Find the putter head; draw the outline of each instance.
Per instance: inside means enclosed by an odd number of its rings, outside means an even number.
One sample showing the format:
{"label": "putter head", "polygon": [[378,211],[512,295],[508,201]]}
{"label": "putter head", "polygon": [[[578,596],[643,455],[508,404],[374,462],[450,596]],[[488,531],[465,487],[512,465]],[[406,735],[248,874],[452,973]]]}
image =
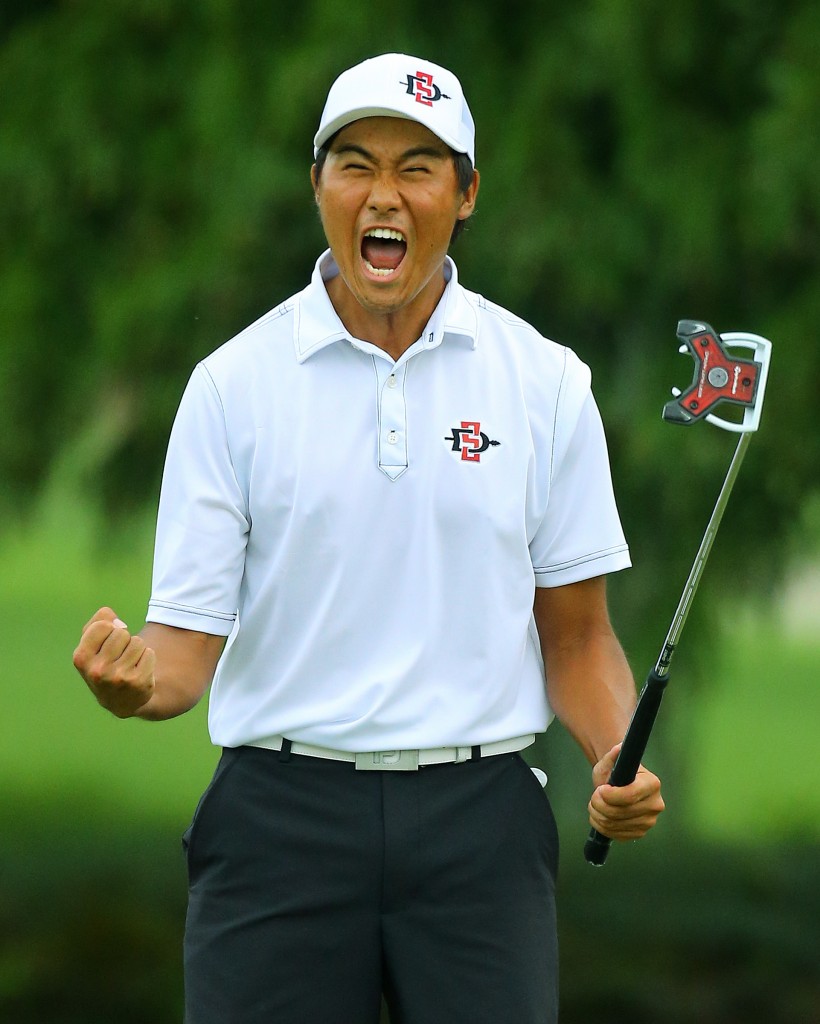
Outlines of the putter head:
{"label": "putter head", "polygon": [[[703,419],[726,430],[741,433],[756,431],[759,425],[771,352],[771,342],[757,335],[739,332],[718,335],[710,325],[700,321],[682,320],[678,323],[677,335],[684,343],[679,350],[683,353],[689,352],[696,361],[692,385],[685,392],[672,388],[673,399],[665,404],[662,417],[670,422],[688,425]],[[715,416],[712,410],[723,401],[743,407],[743,421],[737,422]],[[748,350],[754,354],[754,359],[740,358],[732,352],[733,347]]]}

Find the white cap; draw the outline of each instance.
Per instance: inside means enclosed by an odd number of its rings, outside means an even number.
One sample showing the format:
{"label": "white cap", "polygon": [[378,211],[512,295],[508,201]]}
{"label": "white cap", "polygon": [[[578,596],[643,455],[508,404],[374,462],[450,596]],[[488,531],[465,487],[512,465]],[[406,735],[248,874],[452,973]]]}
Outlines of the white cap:
{"label": "white cap", "polygon": [[355,120],[371,116],[394,116],[416,121],[424,125],[455,151],[467,154],[475,165],[475,131],[473,119],[456,76],[443,67],[412,56],[390,53],[371,58],[343,72],[331,86],[314,141],[314,154],[335,133]]}

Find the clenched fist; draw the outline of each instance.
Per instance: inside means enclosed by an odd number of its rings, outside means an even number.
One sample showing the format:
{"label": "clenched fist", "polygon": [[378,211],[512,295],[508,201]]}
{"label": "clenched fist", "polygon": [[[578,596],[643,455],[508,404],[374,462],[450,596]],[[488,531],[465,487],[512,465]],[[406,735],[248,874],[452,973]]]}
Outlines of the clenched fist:
{"label": "clenched fist", "polygon": [[132,634],[112,609],[106,607],[99,610],[85,626],[79,644],[74,652],[73,663],[100,704],[120,719],[131,717],[152,698],[155,687],[155,653],[140,636]]}

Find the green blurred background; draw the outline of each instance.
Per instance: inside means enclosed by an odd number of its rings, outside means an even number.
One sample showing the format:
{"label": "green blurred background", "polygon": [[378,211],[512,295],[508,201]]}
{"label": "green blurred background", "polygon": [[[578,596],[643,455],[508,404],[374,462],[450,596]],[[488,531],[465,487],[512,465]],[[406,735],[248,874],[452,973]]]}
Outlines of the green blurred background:
{"label": "green blurred background", "polygon": [[308,182],[312,135],[331,79],[347,65],[386,49],[415,53],[452,67],[463,81],[476,119],[482,187],[477,215],[454,251],[464,284],[511,308],[588,361],[607,428],[619,503],[636,568],[611,579],[611,611],[638,678],[658,652],[732,453],[733,438],[706,426],[684,431],[662,423],[659,413],[671,385],[687,386],[693,364],[675,351],[678,318],[706,319],[721,331],[748,330],[773,339],[774,356],[762,429],[752,444],[683,640],[648,761],[663,777],[668,810],[654,835],[641,844],[615,848],[603,872],[582,863],[589,770],[557,725],[532,755],[548,771],[563,844],[560,888],[563,1022],[810,1022],[820,1020],[817,741],[820,602],[820,435],[816,421],[820,364],[820,6],[811,0],[587,0],[374,4],[336,0],[131,0],[5,0],[0,12],[0,568],[2,695],[0,790],[0,1019],[16,1024],[158,1024],[181,1020],[180,942],[186,890],[179,840],[218,755],[208,742],[204,706],[169,724],[118,722],[97,707],[70,665],[80,627],[100,604],[111,604],[134,629],[140,626],[150,587],[151,533],[165,442],[179,396],[195,361],[304,284],[323,243]]}

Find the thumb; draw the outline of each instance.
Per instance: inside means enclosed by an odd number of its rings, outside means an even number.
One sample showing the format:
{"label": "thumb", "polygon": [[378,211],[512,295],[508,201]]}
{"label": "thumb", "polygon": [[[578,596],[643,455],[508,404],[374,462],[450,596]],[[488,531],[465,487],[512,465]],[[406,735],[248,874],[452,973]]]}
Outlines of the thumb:
{"label": "thumb", "polygon": [[128,629],[126,624],[111,607],[103,607],[98,610],[86,624],[83,628],[83,633],[93,624],[97,622],[110,622],[114,628],[121,628]]}
{"label": "thumb", "polygon": [[608,751],[594,766],[592,772],[594,786],[597,788],[602,785],[607,784],[622,746],[621,741]]}

